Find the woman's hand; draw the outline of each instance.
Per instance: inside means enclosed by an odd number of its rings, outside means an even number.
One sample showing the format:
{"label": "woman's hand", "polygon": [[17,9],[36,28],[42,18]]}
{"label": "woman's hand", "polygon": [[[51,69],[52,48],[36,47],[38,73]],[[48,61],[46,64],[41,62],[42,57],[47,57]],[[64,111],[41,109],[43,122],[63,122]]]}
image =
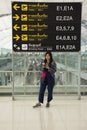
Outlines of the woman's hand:
{"label": "woman's hand", "polygon": [[49,64],[46,64],[45,68],[49,70],[51,68],[47,65]]}
{"label": "woman's hand", "polygon": [[46,68],[46,67],[45,63],[42,63],[42,68]]}

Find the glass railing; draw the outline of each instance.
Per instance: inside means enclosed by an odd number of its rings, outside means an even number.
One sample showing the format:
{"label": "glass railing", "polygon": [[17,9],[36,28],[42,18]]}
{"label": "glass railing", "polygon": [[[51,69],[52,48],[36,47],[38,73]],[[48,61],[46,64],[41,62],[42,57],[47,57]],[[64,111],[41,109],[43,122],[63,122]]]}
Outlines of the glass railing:
{"label": "glass railing", "polygon": [[[0,48],[0,92],[6,92],[7,91],[7,88],[11,88],[11,92],[14,90],[15,95],[16,94],[21,92],[24,93],[33,92],[37,92],[39,88],[40,82],[40,74],[39,65],[44,56],[45,53],[41,52],[26,52],[28,53],[14,52],[12,54],[12,50],[3,48]],[[55,92],[65,92],[65,90],[69,91],[70,92],[74,92],[74,91],[78,93],[78,89],[79,81],[80,78],[80,82],[81,90],[82,92],[84,87],[86,89],[83,91],[86,91],[87,85],[87,38],[85,33],[87,32],[87,21],[84,21],[84,24],[82,21],[82,31],[81,50],[81,54],[80,56],[78,51],[78,53],[72,52],[74,53],[61,53],[57,52],[53,53],[54,60],[56,61],[57,65],[56,79]],[[13,90],[12,88],[14,87],[14,89]],[[5,90],[4,88],[6,88],[6,91]]]}

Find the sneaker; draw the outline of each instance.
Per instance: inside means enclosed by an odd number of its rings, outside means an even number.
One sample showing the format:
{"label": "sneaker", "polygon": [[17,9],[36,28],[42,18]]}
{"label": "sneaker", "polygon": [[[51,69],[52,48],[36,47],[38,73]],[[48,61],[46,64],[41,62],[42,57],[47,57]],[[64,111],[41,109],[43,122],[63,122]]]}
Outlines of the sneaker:
{"label": "sneaker", "polygon": [[50,107],[50,103],[48,102],[46,105],[46,107]]}
{"label": "sneaker", "polygon": [[41,106],[40,102],[39,104],[38,102],[37,104],[32,107],[35,108],[36,108]]}

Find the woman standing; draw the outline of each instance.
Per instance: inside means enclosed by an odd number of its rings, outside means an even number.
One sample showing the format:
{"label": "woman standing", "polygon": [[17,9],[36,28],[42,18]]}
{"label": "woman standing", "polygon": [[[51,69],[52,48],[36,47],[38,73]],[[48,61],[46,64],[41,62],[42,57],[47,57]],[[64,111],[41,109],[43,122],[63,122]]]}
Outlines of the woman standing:
{"label": "woman standing", "polygon": [[42,75],[40,85],[40,90],[39,92],[38,103],[32,107],[34,108],[42,106],[41,105],[42,102],[43,104],[44,98],[44,94],[47,86],[48,93],[46,107],[49,107],[50,106],[50,102],[53,98],[53,88],[55,84],[55,76],[56,68],[56,64],[53,59],[52,55],[50,51],[47,51],[45,55],[45,59],[44,60],[41,64],[40,66],[41,66]]}

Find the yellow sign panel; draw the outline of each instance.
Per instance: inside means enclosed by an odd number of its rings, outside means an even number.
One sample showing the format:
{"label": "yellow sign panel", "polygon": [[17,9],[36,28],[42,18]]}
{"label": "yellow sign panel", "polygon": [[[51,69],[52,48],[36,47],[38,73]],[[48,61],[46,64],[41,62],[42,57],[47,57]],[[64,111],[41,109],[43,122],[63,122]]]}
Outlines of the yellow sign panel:
{"label": "yellow sign panel", "polygon": [[26,34],[22,34],[21,36],[21,40],[24,41],[28,41],[28,35]]}
{"label": "yellow sign panel", "polygon": [[23,24],[22,26],[21,24],[21,31],[28,31],[28,25],[27,24]]}
{"label": "yellow sign panel", "polygon": [[21,10],[24,11],[28,11],[28,5],[26,4],[22,4],[21,6]]}
{"label": "yellow sign panel", "polygon": [[28,16],[26,14],[22,14],[21,17],[21,21],[27,21],[28,20]]}

